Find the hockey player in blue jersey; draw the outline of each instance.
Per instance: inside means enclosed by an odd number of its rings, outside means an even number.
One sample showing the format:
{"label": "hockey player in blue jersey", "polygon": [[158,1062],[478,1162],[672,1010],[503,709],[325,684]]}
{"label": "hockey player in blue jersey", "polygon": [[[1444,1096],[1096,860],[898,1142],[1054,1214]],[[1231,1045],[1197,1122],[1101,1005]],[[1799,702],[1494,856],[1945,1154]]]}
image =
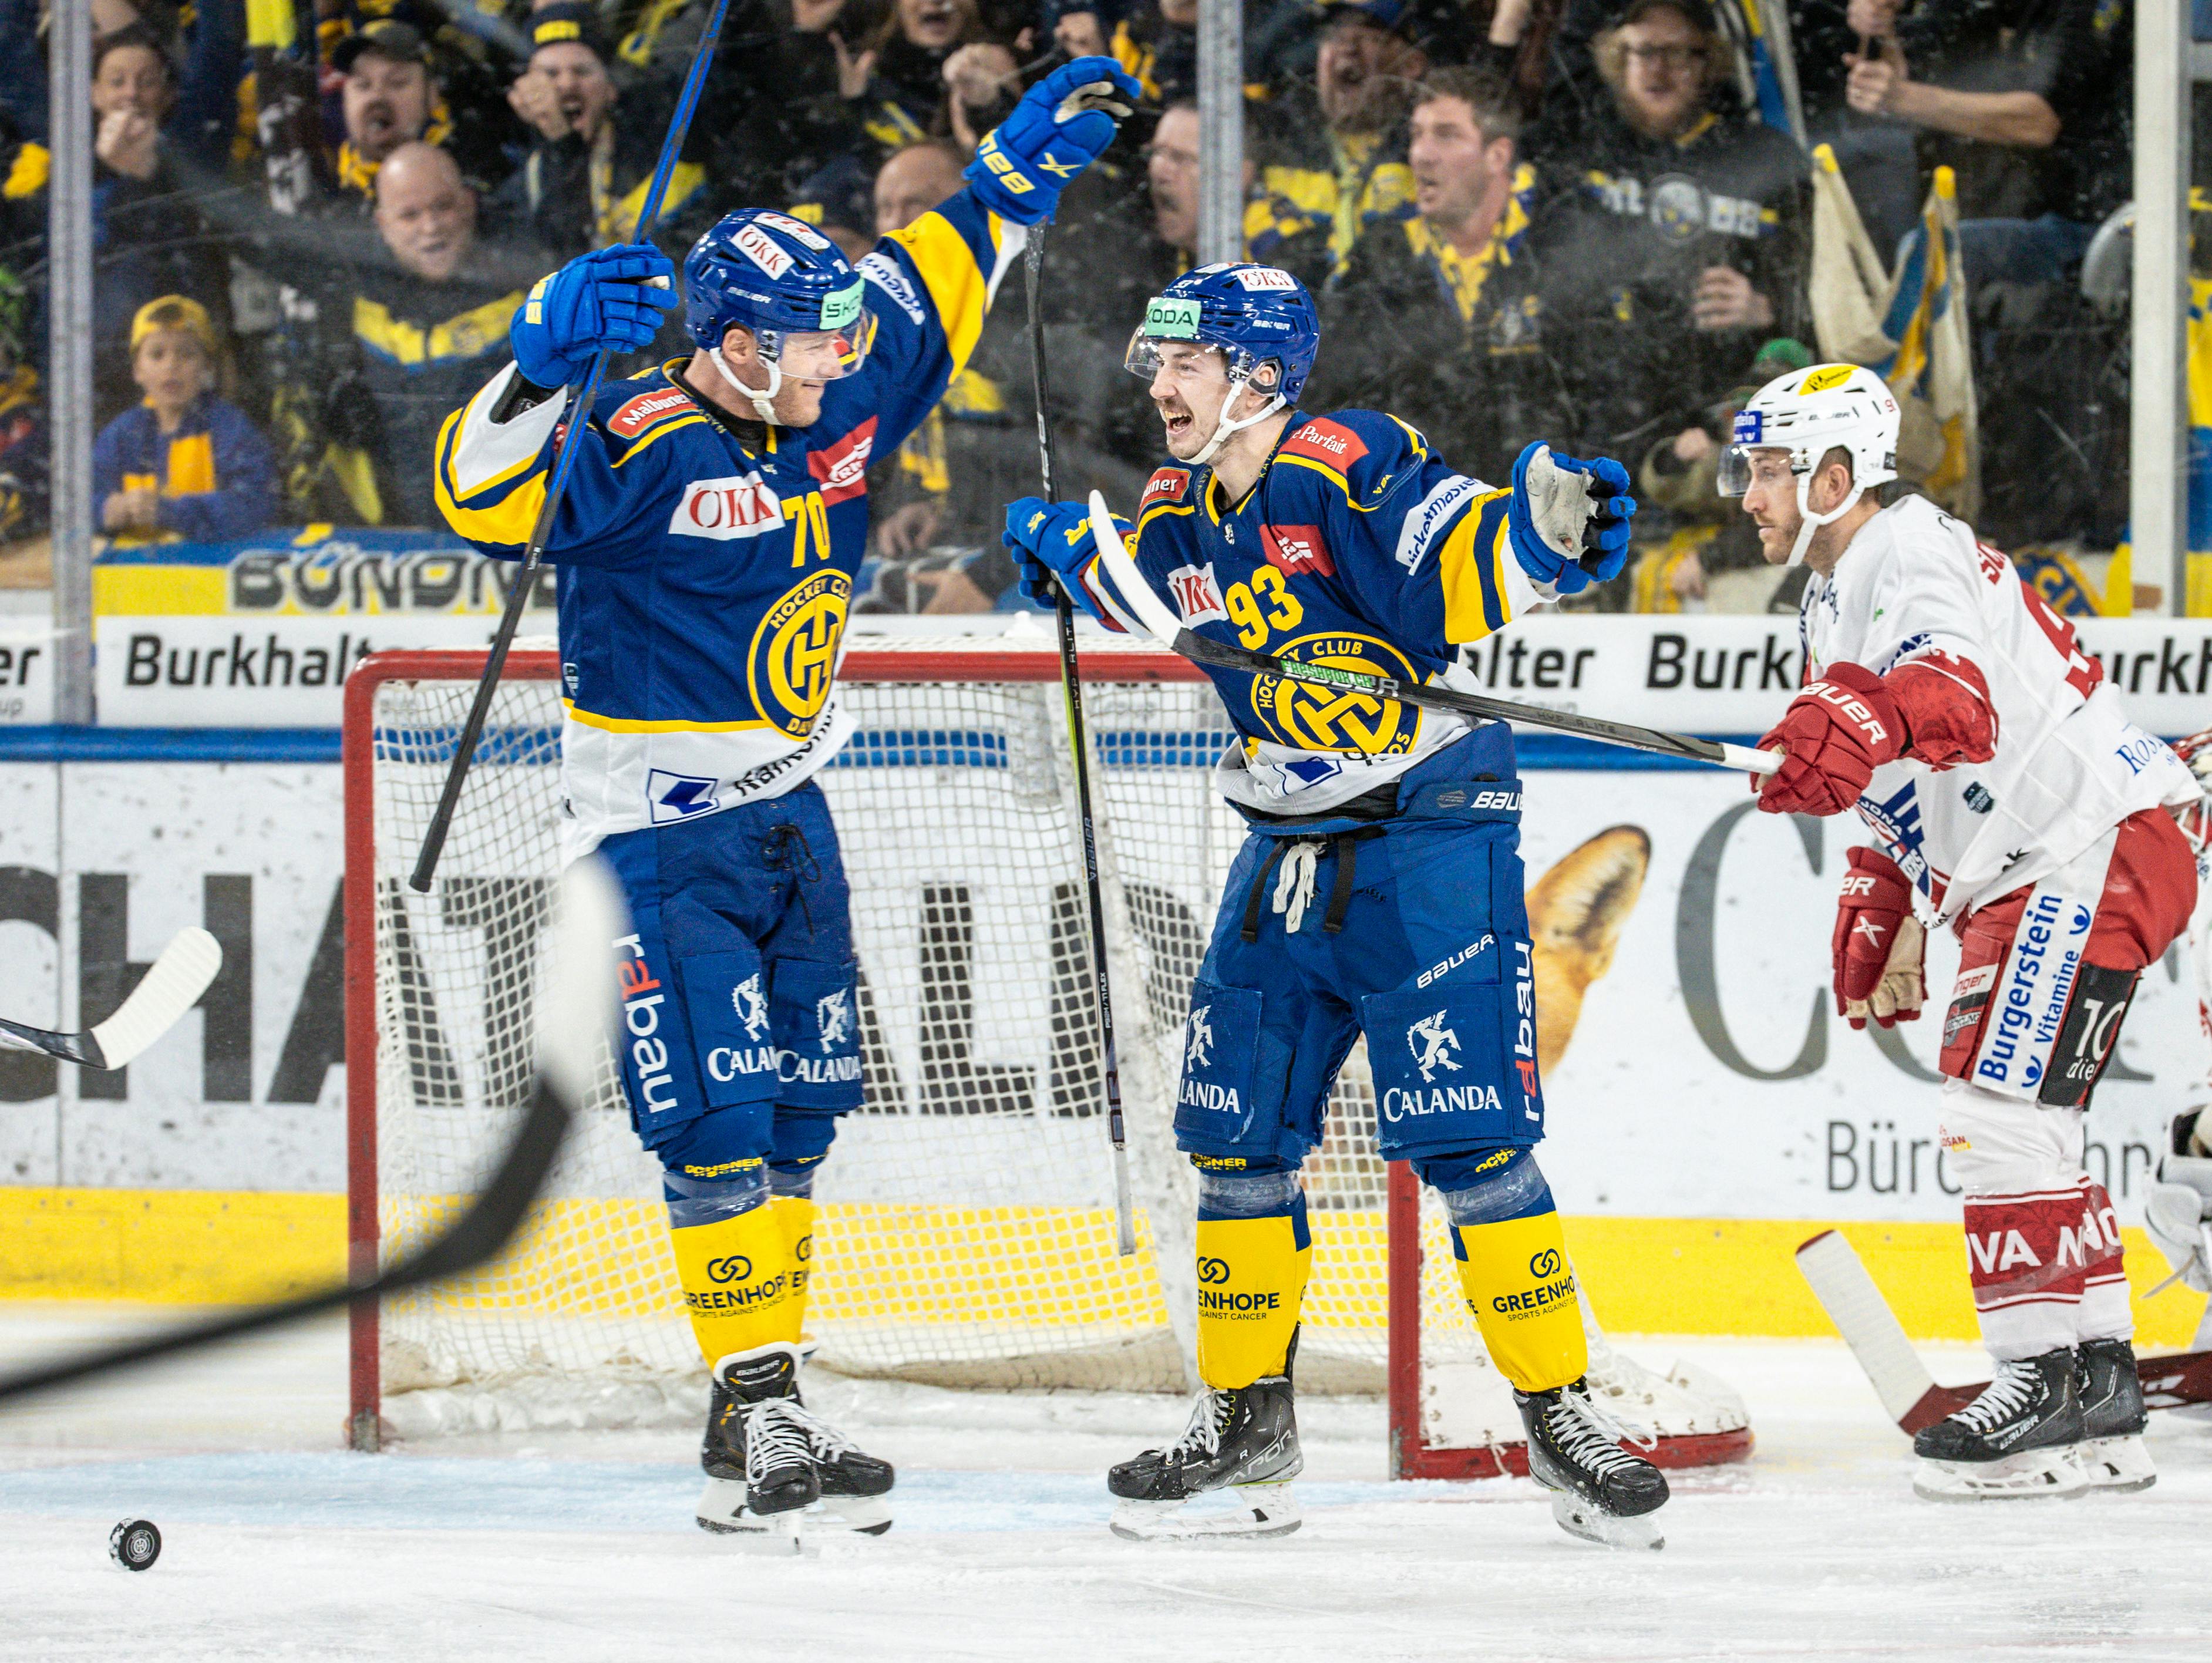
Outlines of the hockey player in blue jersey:
{"label": "hockey player in blue jersey", "polygon": [[[1668,1494],[1658,1470],[1624,1451],[1584,1387],[1585,1335],[1559,1221],[1533,1150],[1542,1132],[1529,932],[1517,844],[1522,796],[1510,728],[1247,671],[1208,668],[1240,737],[1217,768],[1218,786],[1250,824],[1189,1001],[1175,1119],[1177,1142],[1200,1171],[1198,1361],[1204,1392],[1183,1435],[1111,1470],[1122,1535],[1279,1534],[1297,1527],[1287,1482],[1301,1466],[1290,1378],[1310,1249],[1299,1167],[1320,1140],[1331,1083],[1357,1036],[1367,1036],[1382,1156],[1407,1161],[1444,1198],[1467,1302],[1522,1410],[1535,1477],[1555,1491],[1554,1514],[1577,1534],[1656,1542],[1646,1521]],[[1458,473],[1404,422],[1367,410],[1310,416],[1294,407],[1319,345],[1313,302],[1299,281],[1276,268],[1235,264],[1188,272],[1149,304],[1126,363],[1149,381],[1172,460],[1152,475],[1123,540],[1143,578],[1191,629],[1279,657],[1472,688],[1456,650],[1507,627],[1534,604],[1618,574],[1634,507],[1618,463],[1573,461],[1530,444],[1503,489]],[[1038,598],[1054,575],[1109,628],[1136,626],[1094,549],[1083,505],[1027,499],[1009,508],[1006,538]],[[1228,1487],[1241,1504],[1233,1511],[1183,1511],[1189,1498]]]}
{"label": "hockey player in blue jersey", "polygon": [[[838,840],[814,775],[853,731],[833,687],[841,640],[868,528],[866,469],[918,427],[969,356],[1000,280],[1064,186],[1106,148],[1139,88],[1109,58],[1066,64],[1029,91],[967,168],[968,188],[881,242],[855,266],[809,225],[779,213],[746,209],[721,220],[686,258],[684,303],[696,352],[599,392],[546,549],[559,574],[565,854],[599,851],[623,883],[634,932],[619,942],[626,1026],[618,1061],[637,1133],[662,1162],[674,1255],[693,1327],[714,1376],[698,1522],[712,1530],[758,1533],[807,1520],[880,1533],[894,1475],[806,1410],[797,1385],[817,1170],[862,1090],[855,970]],[[445,423],[436,455],[436,497],[453,528],[489,555],[519,557],[544,501],[557,434],[595,351],[646,345],[673,296],[666,258],[639,245],[584,255],[532,288],[510,328],[516,361]]]}

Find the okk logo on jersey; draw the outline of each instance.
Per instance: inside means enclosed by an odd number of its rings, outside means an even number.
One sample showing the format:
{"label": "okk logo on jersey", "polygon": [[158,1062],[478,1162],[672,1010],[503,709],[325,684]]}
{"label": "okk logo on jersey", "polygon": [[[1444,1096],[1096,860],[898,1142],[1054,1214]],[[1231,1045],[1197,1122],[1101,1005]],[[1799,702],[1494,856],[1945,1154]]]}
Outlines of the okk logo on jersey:
{"label": "okk logo on jersey", "polygon": [[714,540],[747,540],[781,529],[786,522],[780,499],[757,470],[742,476],[726,476],[694,483],[685,492],[669,523],[669,532]]}
{"label": "okk logo on jersey", "polygon": [[744,1029],[747,1039],[756,1042],[765,1037],[770,1024],[769,1007],[763,990],[761,973],[757,972],[732,987],[732,997],[733,1010]]}
{"label": "okk logo on jersey", "polygon": [[1170,592],[1185,623],[1194,627],[1208,622],[1226,622],[1228,616],[1221,592],[1216,580],[1212,563],[1201,567],[1187,565],[1175,568],[1169,574]]}
{"label": "okk logo on jersey", "polygon": [[1457,1072],[1461,1065],[1451,1059],[1452,1053],[1462,1048],[1455,1030],[1445,1026],[1446,1012],[1441,1010],[1414,1023],[1407,1029],[1407,1041],[1425,1083],[1433,1081],[1438,1070]]}

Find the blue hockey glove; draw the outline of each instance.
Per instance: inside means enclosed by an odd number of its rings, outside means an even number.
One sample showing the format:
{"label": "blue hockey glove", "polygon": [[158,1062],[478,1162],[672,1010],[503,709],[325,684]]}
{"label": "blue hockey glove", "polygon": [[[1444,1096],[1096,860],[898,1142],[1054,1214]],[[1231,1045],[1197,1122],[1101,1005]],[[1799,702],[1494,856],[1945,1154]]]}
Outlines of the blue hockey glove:
{"label": "blue hockey glove", "polygon": [[1074,59],[1030,88],[1004,122],[986,135],[964,173],[977,200],[1004,219],[1027,226],[1052,217],[1060,191],[1103,151],[1117,130],[1118,120],[1130,115],[1141,92],[1139,83],[1111,58],[1095,56]]}
{"label": "blue hockey glove", "polygon": [[1636,501],[1626,494],[1629,476],[1620,463],[1606,457],[1586,461],[1558,455],[1541,441],[1526,446],[1516,462],[1509,510],[1509,538],[1518,562],[1534,581],[1550,585],[1563,596],[1617,576],[1626,563]]}
{"label": "blue hockey glove", "polygon": [[[1076,576],[1096,555],[1086,504],[1071,501],[1049,504],[1038,497],[1024,497],[1009,505],[1002,541],[1013,555],[1020,575],[1021,593],[1043,607],[1053,608],[1060,586],[1092,616],[1104,621],[1103,615]],[[1115,516],[1115,530],[1126,537],[1130,528],[1127,521]]]}
{"label": "blue hockey glove", "polygon": [[618,353],[635,350],[649,343],[660,328],[661,314],[679,304],[672,264],[659,250],[647,244],[612,246],[577,258],[533,286],[510,324],[510,338],[520,373],[538,386],[556,387],[580,381],[588,373],[592,356],[603,346]]}

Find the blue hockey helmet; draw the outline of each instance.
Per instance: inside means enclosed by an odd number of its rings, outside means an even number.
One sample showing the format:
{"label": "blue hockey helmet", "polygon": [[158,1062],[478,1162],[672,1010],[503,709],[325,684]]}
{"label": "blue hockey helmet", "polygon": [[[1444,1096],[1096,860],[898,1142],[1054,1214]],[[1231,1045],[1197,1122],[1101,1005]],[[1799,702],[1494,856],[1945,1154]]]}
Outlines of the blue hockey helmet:
{"label": "blue hockey helmet", "polygon": [[[1230,385],[1212,439],[1192,461],[1204,465],[1232,435],[1296,401],[1309,378],[1320,342],[1317,312],[1310,292],[1297,278],[1279,268],[1248,263],[1204,265],[1178,277],[1147,303],[1144,319],[1130,339],[1124,367],[1150,381],[1160,371],[1163,347],[1185,342],[1219,351],[1224,359]],[[1247,389],[1267,397],[1261,410],[1233,422],[1228,413],[1237,395]]]}
{"label": "blue hockey helmet", "polygon": [[[787,366],[793,373],[826,380],[858,373],[873,341],[875,321],[866,302],[864,280],[835,244],[812,227],[787,213],[746,209],[727,215],[700,239],[685,259],[686,323],[691,337],[732,384],[750,398],[764,420]],[[735,325],[751,331],[769,377],[766,390],[744,386],[721,361],[720,348],[726,331]]]}
{"label": "blue hockey helmet", "polygon": [[1188,340],[1223,352],[1232,380],[1250,381],[1266,365],[1275,366],[1275,376],[1260,378],[1256,390],[1272,391],[1287,403],[1297,400],[1310,374],[1319,345],[1318,316],[1311,294],[1296,276],[1275,267],[1239,262],[1201,266],[1177,278],[1147,304],[1146,315],[1132,338],[1124,364],[1133,373],[1149,378],[1158,371],[1159,343]]}

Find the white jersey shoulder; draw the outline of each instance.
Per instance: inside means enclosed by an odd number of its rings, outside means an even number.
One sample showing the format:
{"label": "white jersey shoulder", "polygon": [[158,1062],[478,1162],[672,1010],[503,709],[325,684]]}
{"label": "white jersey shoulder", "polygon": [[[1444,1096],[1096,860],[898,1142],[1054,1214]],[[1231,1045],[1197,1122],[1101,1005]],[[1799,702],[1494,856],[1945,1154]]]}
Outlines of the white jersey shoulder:
{"label": "white jersey shoulder", "polygon": [[1857,808],[1879,840],[1917,884],[1929,921],[1943,921],[2057,870],[2133,812],[2187,800],[2195,786],[2186,768],[2163,742],[2130,721],[2098,661],[2082,650],[2072,627],[2022,582],[2004,554],[1978,543],[1969,526],[1923,499],[1911,496],[1878,513],[1856,536],[1829,576],[1809,580],[1800,614],[1809,680],[1843,661],[1884,676],[1906,663],[1942,653],[1973,664],[1985,681],[1996,720],[1996,754],[1989,762],[1938,769],[1906,759],[1878,768]]}

